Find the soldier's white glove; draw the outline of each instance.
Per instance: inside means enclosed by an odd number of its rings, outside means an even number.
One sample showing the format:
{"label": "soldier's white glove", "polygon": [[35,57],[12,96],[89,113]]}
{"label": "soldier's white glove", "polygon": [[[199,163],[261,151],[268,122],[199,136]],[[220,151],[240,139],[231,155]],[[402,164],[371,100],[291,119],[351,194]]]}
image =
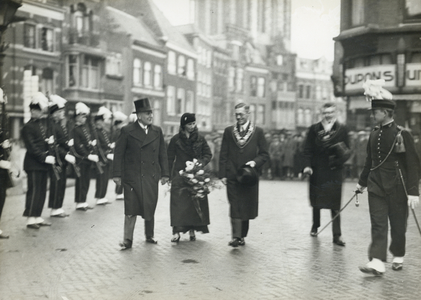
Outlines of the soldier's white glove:
{"label": "soldier's white glove", "polygon": [[250,161],[245,164],[246,165],[247,165],[251,167],[252,168],[254,168],[256,166],[256,162],[254,161]]}
{"label": "soldier's white glove", "polygon": [[0,160],[0,167],[1,169],[5,169],[7,170],[11,168],[11,162],[6,160]]}
{"label": "soldier's white glove", "polygon": [[11,147],[11,143],[10,143],[9,139],[4,140],[1,144],[1,147],[4,149],[10,148]]}
{"label": "soldier's white glove", "polygon": [[313,171],[311,167],[305,167],[303,171],[304,174],[311,175],[313,174]]}
{"label": "soldier's white glove", "polygon": [[74,156],[70,154],[66,154],[65,159],[65,160],[71,164],[75,164],[76,163],[76,159],[75,156]]}
{"label": "soldier's white glove", "polygon": [[115,147],[115,142],[114,142],[112,143],[111,143],[108,145],[110,149],[114,149]]}
{"label": "soldier's white glove", "polygon": [[113,160],[114,158],[114,154],[110,153],[111,154],[107,154],[107,159],[109,160]]}
{"label": "soldier's white glove", "polygon": [[54,140],[54,135],[52,135],[47,139],[47,143],[50,145],[54,144],[55,138]]}
{"label": "soldier's white glove", "polygon": [[74,143],[74,139],[70,139],[67,143],[67,144],[69,147],[73,147]]}
{"label": "soldier's white glove", "polygon": [[90,140],[90,144],[93,146],[96,146],[97,144],[97,140],[95,139],[91,141]]}
{"label": "soldier's white glove", "polygon": [[99,160],[98,155],[91,154],[87,156],[88,160],[95,162],[98,162]]}
{"label": "soldier's white glove", "polygon": [[364,191],[366,187],[364,187],[357,183],[356,188],[356,192],[360,193],[364,193],[362,192]]}
{"label": "soldier's white glove", "polygon": [[413,210],[419,203],[419,196],[416,196],[408,195],[408,207],[412,208]]}
{"label": "soldier's white glove", "polygon": [[55,164],[56,160],[54,156],[48,155],[47,157],[46,155],[45,163],[49,164],[53,164],[51,165]]}

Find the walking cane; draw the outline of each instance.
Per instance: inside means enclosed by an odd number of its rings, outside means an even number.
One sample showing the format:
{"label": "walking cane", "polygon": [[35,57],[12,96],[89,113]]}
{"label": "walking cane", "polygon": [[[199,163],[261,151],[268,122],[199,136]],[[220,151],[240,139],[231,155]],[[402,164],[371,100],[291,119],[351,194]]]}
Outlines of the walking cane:
{"label": "walking cane", "polygon": [[330,222],[325,225],[319,232],[314,235],[317,236],[330,224],[337,218],[340,214],[349,204],[355,197],[357,197],[356,200],[355,204],[357,207],[359,206],[358,197],[357,195],[363,192],[355,191],[355,193],[351,198],[340,210],[330,221]]}
{"label": "walking cane", "polygon": [[[408,200],[408,196],[404,180],[402,173],[400,169],[401,168],[398,168],[399,172],[399,173],[401,180],[405,193],[405,194]],[[421,229],[416,216],[415,213],[414,209],[411,206],[411,210],[416,223],[418,229],[421,236]]]}

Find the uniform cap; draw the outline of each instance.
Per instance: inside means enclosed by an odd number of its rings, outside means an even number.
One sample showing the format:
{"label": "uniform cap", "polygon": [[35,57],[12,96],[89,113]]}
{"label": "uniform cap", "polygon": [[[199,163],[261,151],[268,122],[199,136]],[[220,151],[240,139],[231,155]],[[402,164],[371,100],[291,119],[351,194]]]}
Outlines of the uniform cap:
{"label": "uniform cap", "polygon": [[117,111],[113,113],[113,117],[114,121],[119,121],[123,122],[124,121],[127,119],[127,115],[126,115],[120,111]]}
{"label": "uniform cap", "polygon": [[47,108],[49,104],[48,98],[42,93],[40,92],[38,92],[34,94],[31,99],[30,105],[29,105],[31,109],[36,109],[43,110]]}
{"label": "uniform cap", "polygon": [[50,98],[49,106],[49,110],[51,114],[60,109],[64,109],[67,102],[67,100],[57,95],[51,95]]}
{"label": "uniform cap", "polygon": [[89,107],[85,104],[81,102],[77,102],[79,103],[76,103],[75,110],[76,115],[82,115],[80,114],[87,115],[91,112],[90,111]]}

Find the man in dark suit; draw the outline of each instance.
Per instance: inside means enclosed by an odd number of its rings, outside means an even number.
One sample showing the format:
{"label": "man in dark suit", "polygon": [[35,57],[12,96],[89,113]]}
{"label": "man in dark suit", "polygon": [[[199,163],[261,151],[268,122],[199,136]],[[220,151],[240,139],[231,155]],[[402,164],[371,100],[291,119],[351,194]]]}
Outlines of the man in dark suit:
{"label": "man in dark suit", "polygon": [[[419,202],[419,160],[411,134],[406,130],[395,123],[393,117],[395,104],[392,100],[392,95],[381,87],[383,81],[368,81],[364,84],[366,95],[371,101],[372,114],[375,121],[378,125],[371,132],[368,143],[366,161],[356,189],[361,192],[367,187],[371,222],[371,242],[368,253],[370,261],[364,266],[360,267],[361,272],[377,275],[383,275],[385,271],[384,263],[387,258],[388,230],[388,223],[390,222],[391,241],[389,249],[393,256],[392,269],[396,271],[403,269],[403,262],[406,249],[406,233],[408,213],[408,207],[415,208]],[[372,91],[380,88],[380,93]]]}
{"label": "man in dark suit", "polygon": [[122,184],[124,192],[125,212],[124,235],[124,240],[119,244],[124,249],[132,248],[134,228],[138,214],[145,220],[145,234],[147,243],[157,244],[157,242],[154,238],[154,216],[158,198],[158,183],[161,178],[161,184],[167,183],[169,178],[169,171],[166,147],[163,134],[161,128],[152,124],[153,118],[153,113],[148,97],[134,101],[137,117],[137,121],[122,128],[119,138],[117,140],[114,153],[113,170],[113,179],[117,185]]}
{"label": "man in dark suit", "polygon": [[30,105],[31,118],[24,126],[22,130],[22,137],[27,151],[24,160],[24,169],[27,174],[28,186],[26,197],[25,208],[23,216],[27,217],[27,228],[38,229],[42,226],[50,226],[51,224],[44,221],[41,216],[46,196],[48,172],[52,165],[56,163],[55,157],[50,152],[51,139],[48,135],[46,120],[43,115],[48,106],[48,99],[42,93],[38,92],[32,99]]}
{"label": "man in dark suit", "polygon": [[229,246],[235,247],[246,244],[244,239],[247,235],[249,227],[249,220],[257,218],[258,212],[258,179],[256,184],[252,185],[245,185],[237,180],[237,172],[246,165],[247,166],[259,170],[269,158],[267,142],[262,129],[256,126],[249,121],[250,113],[249,105],[244,103],[240,103],[235,106],[235,115],[237,124],[226,128],[223,135],[220,153],[219,166],[219,177],[223,183],[227,185],[227,193],[230,206],[230,213],[232,229],[232,239],[229,243]]}

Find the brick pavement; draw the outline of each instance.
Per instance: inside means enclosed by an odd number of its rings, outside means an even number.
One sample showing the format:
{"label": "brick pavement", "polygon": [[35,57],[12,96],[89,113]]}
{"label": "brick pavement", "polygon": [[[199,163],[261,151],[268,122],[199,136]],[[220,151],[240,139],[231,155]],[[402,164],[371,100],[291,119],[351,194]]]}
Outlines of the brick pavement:
{"label": "brick pavement", "polygon": [[[121,239],[123,230],[123,201],[116,201],[104,207],[100,206],[88,212],[74,211],[74,187],[68,187],[64,207],[72,215],[65,219],[48,219],[49,210],[45,209],[43,215],[54,226],[37,230],[26,229],[23,216],[24,195],[15,195],[7,198],[2,221],[2,229],[11,235],[10,240],[0,240],[0,299],[162,299],[388,299],[418,299],[421,292],[420,282],[421,270],[421,239],[411,215],[408,224],[408,249],[404,269],[400,272],[392,271],[388,262],[386,275],[380,278],[365,275],[358,270],[358,266],[367,263],[366,251],[370,240],[368,208],[366,194],[360,197],[361,206],[357,208],[352,202],[343,213],[342,221],[343,235],[347,245],[343,248],[332,244],[331,227],[327,228],[316,238],[310,237],[311,211],[308,202],[307,183],[299,181],[262,181],[260,187],[260,204],[259,217],[251,222],[246,246],[235,249],[227,246],[230,236],[230,227],[225,189],[213,191],[209,197],[211,217],[210,234],[198,235],[196,243],[188,241],[188,235],[183,235],[179,244],[171,244],[171,229],[169,223],[169,194],[161,187],[156,216],[156,237],[159,241],[158,245],[145,244],[143,234],[143,220],[139,218],[136,226],[134,246],[131,250],[119,251],[118,243]],[[351,197],[355,182],[347,182],[344,186],[343,205]],[[322,210],[322,226],[329,221],[329,211]],[[94,180],[88,196],[93,206]],[[114,184],[110,181],[108,196],[112,199]],[[420,208],[417,208],[417,216],[421,220]]]}

